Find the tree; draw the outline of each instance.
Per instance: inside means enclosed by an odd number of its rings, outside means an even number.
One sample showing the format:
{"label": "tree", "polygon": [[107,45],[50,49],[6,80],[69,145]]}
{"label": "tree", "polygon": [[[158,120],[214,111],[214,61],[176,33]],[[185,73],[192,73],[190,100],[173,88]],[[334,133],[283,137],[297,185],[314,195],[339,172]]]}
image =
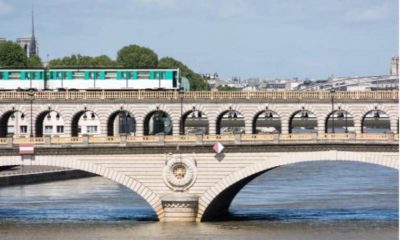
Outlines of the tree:
{"label": "tree", "polygon": [[83,56],[78,54],[79,55],[75,55],[67,56],[61,59],[54,59],[50,61],[48,66],[51,68],[61,67],[80,68],[102,67],[107,68],[116,66],[116,64],[112,59],[105,55],[101,55],[96,57],[87,56]]}
{"label": "tree", "polygon": [[109,57],[105,55],[99,55],[101,56],[94,57],[92,60],[92,65],[96,67],[115,67],[116,65],[115,61],[114,61]]}
{"label": "tree", "polygon": [[223,85],[217,87],[218,91],[239,91],[239,89],[237,89],[237,88],[225,85],[221,86]]}
{"label": "tree", "polygon": [[160,59],[158,63],[158,67],[161,68],[179,68],[180,70],[181,76],[183,76],[189,79],[190,85],[191,90],[198,90],[196,91],[203,90],[209,90],[207,82],[198,74],[194,72],[184,64],[181,62],[173,58],[169,57],[165,57],[161,59]]}
{"label": "tree", "polygon": [[36,55],[33,56],[28,59],[28,67],[37,68],[42,68],[43,66],[43,64],[40,57]]}
{"label": "tree", "polygon": [[156,68],[158,63],[158,57],[156,53],[152,50],[148,48],[139,46],[137,45],[130,45],[124,47],[118,51],[117,56],[117,63],[123,67],[130,68]]}
{"label": "tree", "polygon": [[0,67],[16,67],[14,68],[23,67],[27,67],[28,65],[28,59],[25,52],[24,51],[19,45],[10,41],[5,41],[7,42],[0,43]]}

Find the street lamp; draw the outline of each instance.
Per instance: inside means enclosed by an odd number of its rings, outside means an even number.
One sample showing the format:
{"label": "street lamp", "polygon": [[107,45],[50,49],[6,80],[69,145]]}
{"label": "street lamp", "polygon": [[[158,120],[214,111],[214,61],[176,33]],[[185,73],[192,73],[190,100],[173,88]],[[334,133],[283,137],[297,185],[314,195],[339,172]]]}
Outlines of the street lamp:
{"label": "street lamp", "polygon": [[28,94],[30,97],[30,138],[33,138],[34,137],[33,132],[33,103],[35,92],[32,90],[31,89],[28,93]]}
{"label": "street lamp", "polygon": [[331,130],[332,128],[331,132],[334,133],[335,133],[335,129],[334,120],[335,116],[333,115],[335,114],[334,109],[334,98],[335,90],[333,89],[330,90],[331,96],[332,112],[332,126]]}
{"label": "street lamp", "polygon": [[183,87],[181,87],[179,88],[180,104],[180,124],[181,122],[180,131],[180,135],[184,135],[184,119],[182,118],[183,112],[183,105],[184,91]]}

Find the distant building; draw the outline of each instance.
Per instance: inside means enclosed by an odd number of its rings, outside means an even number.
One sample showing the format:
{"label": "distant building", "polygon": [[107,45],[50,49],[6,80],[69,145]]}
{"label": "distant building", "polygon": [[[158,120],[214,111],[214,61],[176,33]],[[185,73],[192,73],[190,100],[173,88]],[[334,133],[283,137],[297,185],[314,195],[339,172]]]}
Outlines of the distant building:
{"label": "distant building", "polygon": [[399,74],[399,57],[397,56],[398,57],[393,57],[391,60],[390,71],[390,75],[394,76],[398,76]]}
{"label": "distant building", "polygon": [[[31,32],[32,30],[31,36],[24,37],[18,38],[16,39],[16,43],[20,45],[20,46],[25,52],[27,56],[27,57],[31,58],[30,57],[39,55],[39,49],[37,41],[35,36],[34,17],[34,13],[32,10],[32,27]],[[1,43],[1,39],[0,37],[0,41]]]}
{"label": "distant building", "polygon": [[0,43],[2,43],[6,41],[6,38],[4,38],[0,37]]}

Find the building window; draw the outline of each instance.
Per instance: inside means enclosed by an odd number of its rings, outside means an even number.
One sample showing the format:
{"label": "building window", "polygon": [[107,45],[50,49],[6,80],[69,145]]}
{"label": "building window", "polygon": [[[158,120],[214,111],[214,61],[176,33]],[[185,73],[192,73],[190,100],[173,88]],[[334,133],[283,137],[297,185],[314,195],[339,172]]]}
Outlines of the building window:
{"label": "building window", "polygon": [[64,126],[57,126],[57,133],[64,133]]}
{"label": "building window", "polygon": [[27,126],[25,125],[21,125],[20,128],[20,133],[27,133]]}
{"label": "building window", "polygon": [[45,126],[45,134],[52,134],[53,132],[53,126]]}
{"label": "building window", "polygon": [[87,133],[97,133],[97,126],[87,126]]}
{"label": "building window", "polygon": [[8,125],[7,127],[7,131],[8,135],[12,136],[13,134],[14,136],[14,126],[12,125]]}

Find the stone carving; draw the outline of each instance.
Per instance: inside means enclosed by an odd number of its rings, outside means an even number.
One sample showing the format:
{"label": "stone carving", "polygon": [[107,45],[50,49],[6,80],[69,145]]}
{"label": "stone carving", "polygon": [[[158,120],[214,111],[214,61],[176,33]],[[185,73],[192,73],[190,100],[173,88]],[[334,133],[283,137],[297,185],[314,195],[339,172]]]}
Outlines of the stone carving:
{"label": "stone carving", "polygon": [[193,160],[177,155],[169,154],[167,157],[166,164],[163,171],[163,176],[165,184],[174,191],[185,191],[191,187],[196,180],[197,172],[196,166]]}

